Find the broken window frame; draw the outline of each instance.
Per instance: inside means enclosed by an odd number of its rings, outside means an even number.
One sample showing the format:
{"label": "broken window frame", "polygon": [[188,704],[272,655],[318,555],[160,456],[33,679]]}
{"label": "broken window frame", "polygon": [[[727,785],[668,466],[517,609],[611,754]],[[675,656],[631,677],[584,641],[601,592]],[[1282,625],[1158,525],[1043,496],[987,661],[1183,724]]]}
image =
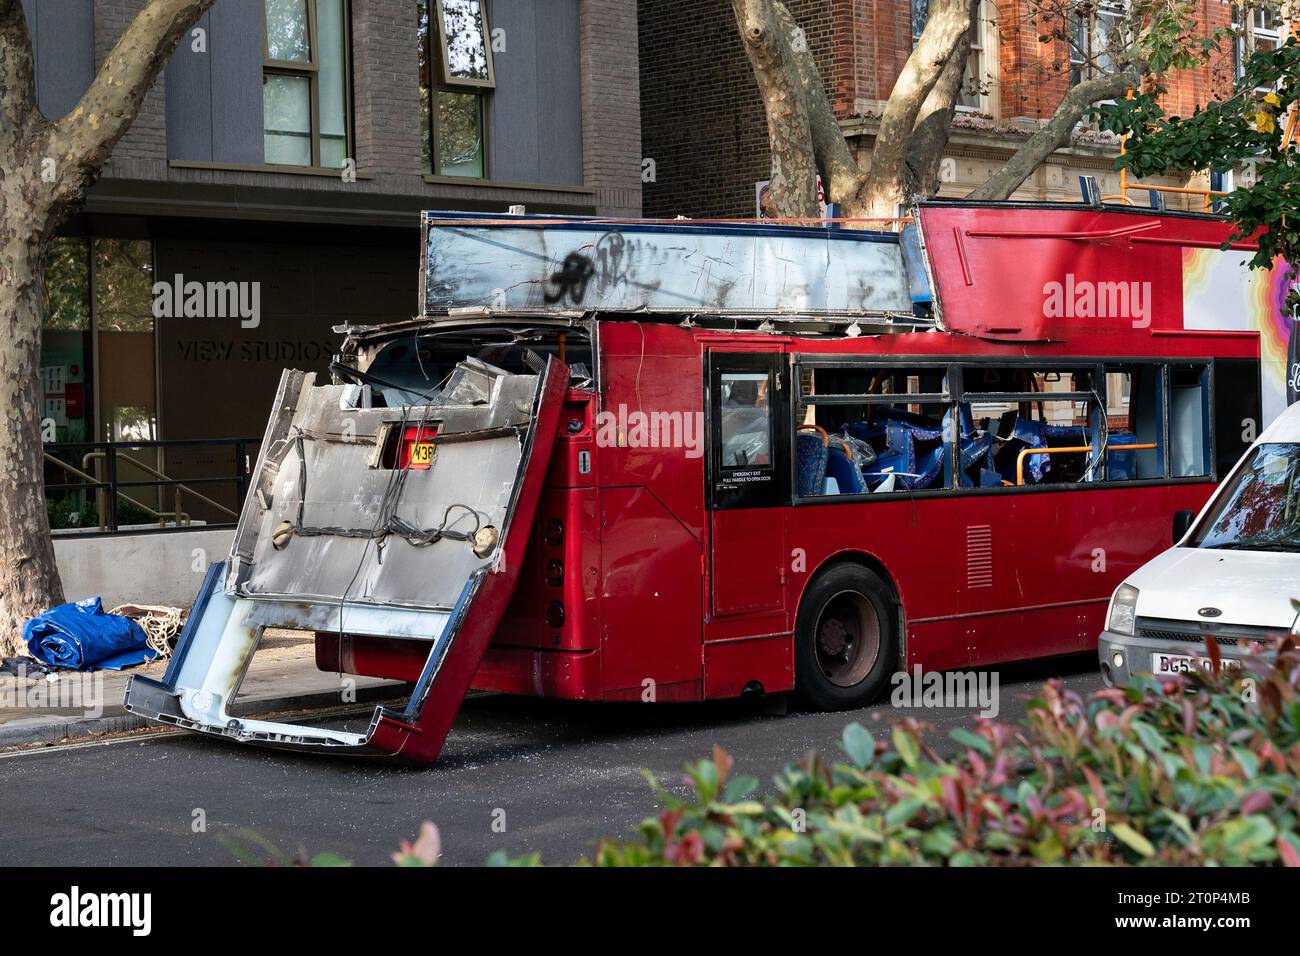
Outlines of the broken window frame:
{"label": "broken window frame", "polygon": [[[1005,356],[965,357],[955,360],[907,356],[869,356],[857,361],[806,353],[795,355],[790,436],[793,505],[801,505],[870,500],[879,501],[960,495],[1012,494],[1218,481],[1217,438],[1215,431],[1215,360],[1211,358],[1150,358],[1024,359]],[[820,405],[917,404],[943,404],[949,407],[953,421],[959,421],[961,404],[988,399],[1035,402],[1088,400],[1091,420],[1108,413],[1107,372],[1131,369],[1140,366],[1154,369],[1158,376],[1158,418],[1156,422],[1161,474],[1153,477],[1113,478],[1108,475],[1107,454],[1090,467],[1096,476],[1093,480],[989,487],[958,486],[957,443],[945,438],[945,477],[942,486],[905,491],[799,495],[797,478],[797,429],[804,422],[808,408]],[[947,369],[948,392],[917,394],[817,394],[806,391],[805,371],[817,368],[845,368],[887,371],[922,369]],[[1170,369],[1174,367],[1200,367],[1203,378],[1203,454],[1208,466],[1204,475],[1174,475],[1172,458]],[[1096,388],[1083,392],[972,391],[965,388],[965,373],[981,366],[1044,372],[1090,372]]]}
{"label": "broken window frame", "polygon": [[[943,439],[942,485],[935,487],[884,492],[868,490],[857,493],[799,495],[798,490],[797,432],[810,411],[818,406],[855,406],[878,405],[886,406],[941,405],[953,422],[959,411],[952,385],[959,366],[947,359],[932,357],[885,358],[873,356],[858,360],[804,354],[795,356],[793,380],[797,384],[791,397],[794,407],[790,440],[793,500],[795,504],[865,500],[888,500],[943,495],[952,491],[957,463],[957,443],[949,440],[946,430]],[[818,369],[861,371],[869,373],[931,372],[941,374],[948,384],[947,389],[937,392],[837,393],[819,393],[807,390],[808,380],[804,373]]]}

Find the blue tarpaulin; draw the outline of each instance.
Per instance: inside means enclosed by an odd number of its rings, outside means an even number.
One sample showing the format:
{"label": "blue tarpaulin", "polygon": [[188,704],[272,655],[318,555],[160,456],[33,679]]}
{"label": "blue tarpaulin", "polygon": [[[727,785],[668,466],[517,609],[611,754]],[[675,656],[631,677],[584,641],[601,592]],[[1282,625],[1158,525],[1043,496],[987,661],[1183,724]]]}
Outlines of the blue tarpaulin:
{"label": "blue tarpaulin", "polygon": [[126,617],[104,613],[100,597],[93,597],[79,602],[60,605],[24,623],[23,637],[32,656],[52,667],[76,670],[118,670],[152,660],[158,655],[148,646],[146,632],[134,621]]}

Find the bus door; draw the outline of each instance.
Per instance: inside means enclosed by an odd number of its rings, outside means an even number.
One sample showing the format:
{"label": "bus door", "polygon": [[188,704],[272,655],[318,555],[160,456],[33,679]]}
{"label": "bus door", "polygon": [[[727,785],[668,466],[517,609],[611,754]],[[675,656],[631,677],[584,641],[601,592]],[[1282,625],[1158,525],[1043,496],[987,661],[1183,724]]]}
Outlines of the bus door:
{"label": "bus door", "polygon": [[778,351],[725,352],[711,349],[707,354],[706,382],[710,437],[707,476],[710,513],[710,555],[711,609],[714,616],[784,611],[785,547],[785,507],[790,501],[789,429],[788,414],[789,379],[785,354]]}

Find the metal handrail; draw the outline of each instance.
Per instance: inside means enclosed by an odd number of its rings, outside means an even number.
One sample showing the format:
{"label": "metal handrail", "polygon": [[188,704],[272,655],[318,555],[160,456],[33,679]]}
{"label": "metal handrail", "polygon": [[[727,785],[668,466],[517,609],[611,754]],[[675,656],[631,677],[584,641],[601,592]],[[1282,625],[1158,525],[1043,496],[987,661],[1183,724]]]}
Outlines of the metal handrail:
{"label": "metal handrail", "polygon": [[[233,518],[238,518],[238,512],[231,509],[196,491],[188,485],[174,479],[157,469],[139,460],[120,452],[115,452],[116,457],[129,463],[152,475],[169,483],[179,492],[184,491]],[[82,463],[82,468],[88,468],[91,459],[100,460],[107,458],[107,452],[101,451],[92,451],[83,456]]]}
{"label": "metal handrail", "polygon": [[[1198,195],[1202,197],[1202,209],[1207,212],[1213,208],[1212,196],[1227,196],[1228,192],[1219,190],[1151,185],[1129,184],[1127,167],[1122,167],[1120,171],[1120,192],[1117,194],[1101,196],[1100,202],[1116,200],[1130,207],[1135,204],[1128,196],[1128,190],[1145,190],[1164,193]],[[1127,135],[1120,138],[1120,156],[1125,155]],[[1126,99],[1133,100],[1134,90],[1129,88],[1126,93]],[[1291,127],[1289,123],[1287,131],[1290,135]]]}
{"label": "metal handrail", "polygon": [[[46,491],[95,491],[100,531],[118,531],[117,501],[123,501],[138,508],[165,529],[169,518],[180,528],[191,523],[191,515],[182,508],[182,493],[187,493],[218,512],[218,525],[226,526],[226,517],[232,525],[239,518],[238,505],[233,509],[196,490],[195,485],[217,482],[233,482],[236,487],[236,501],[242,503],[251,470],[248,445],[262,443],[260,438],[226,438],[222,439],[160,440],[143,439],[120,442],[56,442],[45,445],[43,458],[80,483],[46,483]],[[122,449],[135,450],[209,446],[233,447],[235,462],[234,474],[198,477],[179,480],[140,459],[124,453]],[[159,499],[165,498],[165,487],[174,487],[174,511],[149,505],[123,490],[138,487],[158,489]],[[141,470],[145,476],[144,480],[118,480],[118,460]],[[70,456],[83,450],[82,469],[57,457],[54,452]],[[106,469],[97,465],[91,474],[91,463],[103,461]]]}
{"label": "metal handrail", "polygon": [[[99,481],[91,475],[47,453],[43,453],[44,460],[75,476],[83,479],[96,490],[100,530],[107,530],[106,519],[106,511],[103,506],[105,488],[109,488],[109,483]],[[190,518],[188,513],[179,511],[179,497],[177,501],[177,511],[169,512],[158,511],[118,489],[117,495],[161,521],[159,525],[165,527],[166,520],[169,516],[177,525],[189,525]]]}
{"label": "metal handrail", "polygon": [[[1032,456],[1074,453],[1088,453],[1094,451],[1093,446],[1072,446],[1068,447],[1040,448],[1027,448],[1020,451],[1016,461],[1017,486],[1025,485],[1024,474],[1025,459]],[[1156,444],[1144,443],[1140,444],[1108,445],[1104,446],[1103,452],[1127,450],[1149,450],[1157,448]]]}

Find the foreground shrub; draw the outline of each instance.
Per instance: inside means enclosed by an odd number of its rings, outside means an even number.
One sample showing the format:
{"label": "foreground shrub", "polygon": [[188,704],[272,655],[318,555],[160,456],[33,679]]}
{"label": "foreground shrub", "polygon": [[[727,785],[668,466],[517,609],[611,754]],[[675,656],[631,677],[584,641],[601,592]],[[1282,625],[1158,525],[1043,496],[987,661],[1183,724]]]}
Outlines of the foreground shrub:
{"label": "foreground shrub", "polygon": [[947,757],[925,740],[926,726],[908,719],[893,727],[889,746],[856,723],[845,729],[841,744],[846,759],[833,763],[814,751],[775,778],[775,796],[755,799],[756,779],[732,776],[733,760],[723,750],[687,768],[688,797],[676,797],[650,777],[664,810],[642,823],[638,839],[601,841],[594,858],[597,866],[694,865],[1016,865],[1061,864],[1231,865],[1300,863],[1297,811],[1300,787],[1299,699],[1300,653],[1288,638],[1274,666],[1252,661],[1245,672],[1219,671],[1217,645],[1209,644],[1216,671],[1098,692],[1087,700],[1049,680],[1018,728],[985,720],[950,733],[958,752]]}
{"label": "foreground shrub", "polygon": [[[677,797],[646,773],[664,809],[641,824],[636,838],[601,840],[590,863],[600,866],[724,865],[729,866],[830,865],[1300,865],[1300,651],[1289,637],[1272,665],[1252,659],[1241,672],[1220,669],[1217,644],[1207,644],[1214,671],[1096,692],[1087,701],[1055,680],[1047,682],[1017,727],[985,720],[949,733],[953,745],[934,746],[925,724],[909,719],[894,725],[888,744],[854,722],[840,740],[845,759],[832,763],[815,751],[774,778],[774,795],[758,797],[756,778],[732,775],[733,760],[722,748],[686,769],[687,796]],[[442,846],[436,826],[425,822],[415,843],[404,843],[392,859],[400,866],[437,866]],[[348,865],[330,853],[309,860],[302,851],[296,858],[272,858],[283,865]],[[511,859],[498,852],[490,865],[539,866],[537,854]]]}

